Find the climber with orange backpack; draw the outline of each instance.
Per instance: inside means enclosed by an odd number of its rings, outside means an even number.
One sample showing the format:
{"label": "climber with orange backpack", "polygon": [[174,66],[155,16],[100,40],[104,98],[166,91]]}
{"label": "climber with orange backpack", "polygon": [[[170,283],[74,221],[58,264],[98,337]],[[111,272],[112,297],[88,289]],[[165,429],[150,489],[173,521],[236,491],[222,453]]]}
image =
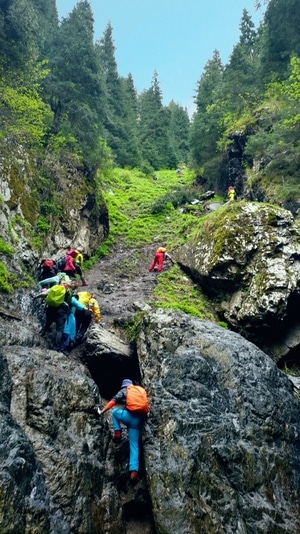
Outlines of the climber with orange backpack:
{"label": "climber with orange backpack", "polygon": [[167,253],[167,249],[163,247],[160,247],[156,250],[155,255],[153,261],[149,267],[149,269],[150,273],[151,271],[156,270],[156,264],[157,266],[157,271],[160,272],[162,271],[163,265],[165,259],[169,260],[173,264],[175,263],[174,262],[171,256]]}
{"label": "climber with orange backpack", "polygon": [[[139,472],[139,441],[142,424],[149,411],[149,404],[147,394],[144,388],[141,386],[134,385],[130,379],[124,379],[121,384],[121,388],[118,392],[105,406],[102,410],[98,409],[98,414],[101,415],[112,408],[112,418],[114,433],[112,441],[116,443],[122,440],[122,432],[120,423],[126,426],[129,440],[129,463],[130,481],[134,483],[140,481]],[[123,405],[123,408],[113,408],[117,404]]]}

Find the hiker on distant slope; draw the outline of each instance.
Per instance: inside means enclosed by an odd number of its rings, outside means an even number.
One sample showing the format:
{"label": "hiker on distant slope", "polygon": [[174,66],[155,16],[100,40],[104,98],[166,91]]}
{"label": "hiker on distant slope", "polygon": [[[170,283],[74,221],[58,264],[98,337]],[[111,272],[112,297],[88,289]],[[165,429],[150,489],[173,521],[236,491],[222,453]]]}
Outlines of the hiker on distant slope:
{"label": "hiker on distant slope", "polygon": [[149,271],[154,271],[157,264],[157,271],[160,272],[162,271],[163,265],[165,259],[169,260],[173,264],[175,263],[174,262],[172,258],[167,252],[166,248],[160,247],[156,250],[156,252],[152,263],[149,267]]}
{"label": "hiker on distant slope", "polygon": [[122,439],[122,432],[120,423],[124,424],[127,428],[130,449],[129,464],[130,480],[134,483],[139,481],[139,441],[142,424],[149,410],[148,400],[145,390],[140,386],[134,386],[130,379],[124,379],[122,383],[119,391],[106,405],[102,410],[98,409],[99,416],[119,403],[123,408],[113,408],[112,413],[113,428],[114,430],[113,441],[116,443]]}
{"label": "hiker on distant slope", "polygon": [[235,190],[233,186],[229,186],[228,189],[227,196],[229,200],[229,202],[233,202],[236,198],[236,194]]}

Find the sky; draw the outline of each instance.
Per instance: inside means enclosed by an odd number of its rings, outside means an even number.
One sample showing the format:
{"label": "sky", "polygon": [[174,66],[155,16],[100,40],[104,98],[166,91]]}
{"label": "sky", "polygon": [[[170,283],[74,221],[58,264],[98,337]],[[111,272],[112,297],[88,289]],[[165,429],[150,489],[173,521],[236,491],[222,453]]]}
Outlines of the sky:
{"label": "sky", "polygon": [[[244,8],[248,11],[256,28],[263,17],[263,11],[255,11],[255,0],[89,0],[94,18],[94,41],[101,39],[108,23],[112,25],[116,59],[119,75],[126,77],[131,72],[136,90],[140,93],[151,86],[154,71],[157,72],[163,99],[163,105],[168,105],[172,100],[187,109],[191,116],[195,109],[194,101],[197,85],[206,64],[212,57],[214,50],[218,50],[223,64],[228,63],[234,45],[238,43],[240,34],[239,26]],[[55,0],[60,20],[69,15],[78,0]]]}

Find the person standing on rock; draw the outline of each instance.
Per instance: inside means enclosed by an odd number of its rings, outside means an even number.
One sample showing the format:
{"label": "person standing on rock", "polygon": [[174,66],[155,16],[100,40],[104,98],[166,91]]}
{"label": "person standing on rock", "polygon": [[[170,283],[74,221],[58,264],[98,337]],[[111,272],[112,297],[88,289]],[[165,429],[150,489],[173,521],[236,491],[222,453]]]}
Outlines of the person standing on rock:
{"label": "person standing on rock", "polygon": [[228,189],[227,195],[229,200],[229,202],[231,202],[235,201],[236,197],[236,193],[234,188],[233,186],[229,186]]}
{"label": "person standing on rock", "polygon": [[150,272],[154,270],[157,264],[157,271],[160,272],[162,271],[163,265],[165,259],[169,260],[173,264],[175,263],[174,262],[171,256],[167,252],[166,248],[162,247],[159,247],[156,251],[153,261],[149,267]]}
{"label": "person standing on rock", "polygon": [[[101,415],[112,408],[117,404],[122,405],[122,408],[114,408],[112,411],[112,419],[114,432],[113,439],[115,443],[121,441],[122,437],[121,423],[127,427],[130,453],[129,460],[129,464],[130,480],[134,483],[140,481],[139,472],[139,441],[142,424],[149,410],[149,406],[147,396],[145,390],[140,386],[134,386],[130,379],[124,379],[121,384],[121,388],[118,392],[105,406],[101,411],[98,407],[98,414]],[[138,400],[138,395],[141,398]],[[134,401],[135,394],[136,396]]]}

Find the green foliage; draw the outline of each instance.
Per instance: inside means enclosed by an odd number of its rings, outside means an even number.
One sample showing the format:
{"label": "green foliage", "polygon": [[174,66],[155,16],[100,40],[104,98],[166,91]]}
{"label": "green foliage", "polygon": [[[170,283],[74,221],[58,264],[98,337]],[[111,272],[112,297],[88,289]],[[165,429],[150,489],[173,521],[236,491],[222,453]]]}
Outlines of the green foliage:
{"label": "green foliage", "polygon": [[29,66],[32,77],[31,84],[21,78],[12,86],[8,85],[7,78],[5,75],[0,76],[0,90],[2,96],[0,106],[0,116],[2,116],[2,125],[7,135],[14,134],[21,142],[26,143],[41,145],[43,141],[52,119],[52,112],[46,103],[42,100],[40,83],[47,73],[43,63],[33,66]]}
{"label": "green foliage", "polygon": [[10,256],[13,256],[14,252],[14,250],[11,246],[4,242],[4,241],[1,237],[0,239],[0,253]]}
{"label": "green foliage", "polygon": [[[155,178],[144,175],[139,169],[130,170],[114,169],[101,180],[110,217],[110,239],[105,242],[107,250],[100,249],[104,254],[110,252],[110,246],[115,238],[129,248],[154,242],[165,243],[170,251],[182,244],[199,229],[199,217],[176,209],[170,202],[165,204],[165,210],[158,214],[153,214],[150,207],[161,198],[166,198],[169,190],[178,190],[182,192],[180,180],[184,180],[188,191],[193,190],[194,174],[187,168],[182,177],[177,176],[175,170],[162,170],[155,173]],[[158,284],[152,299],[154,306],[177,309],[192,315],[209,318],[214,316],[205,297],[181,271],[178,267],[174,266],[158,275]],[[126,271],[130,273],[132,265],[127,264]],[[119,269],[126,268],[124,263]]]}
{"label": "green foliage", "polygon": [[39,217],[36,224],[37,232],[40,234],[44,235],[48,234],[51,228],[51,226],[47,220],[43,217],[41,217],[43,216]]}
{"label": "green foliage", "polygon": [[167,309],[175,309],[196,317],[210,319],[214,317],[208,301],[201,292],[191,281],[188,277],[182,275],[182,274],[178,266],[173,266],[159,275],[159,282],[153,293],[153,299],[156,307],[161,307]]}
{"label": "green foliage", "polygon": [[[178,178],[175,171],[160,171],[156,173],[155,179],[144,175],[139,169],[129,170],[115,169],[102,180],[102,185],[110,219],[110,235],[121,237],[127,243],[132,245],[151,243],[154,235],[160,236],[160,240],[165,241],[173,230],[172,225],[176,226],[179,221],[192,216],[180,213],[171,206],[165,211],[157,215],[151,214],[151,208],[155,202],[166,195],[168,190],[178,188],[179,181],[183,178]],[[188,189],[194,178],[194,174],[187,170],[184,176]],[[169,222],[170,211],[172,213],[171,224]]]}
{"label": "green foliage", "polygon": [[188,189],[184,188],[179,188],[181,189],[171,192],[169,192],[165,195],[156,200],[150,209],[150,214],[158,214],[170,210],[170,204],[174,208],[176,208],[190,202],[196,198],[198,193],[194,187]]}
{"label": "green foliage", "polygon": [[12,292],[13,288],[10,282],[10,277],[9,273],[4,264],[0,260],[0,292],[7,293],[8,293]]}

